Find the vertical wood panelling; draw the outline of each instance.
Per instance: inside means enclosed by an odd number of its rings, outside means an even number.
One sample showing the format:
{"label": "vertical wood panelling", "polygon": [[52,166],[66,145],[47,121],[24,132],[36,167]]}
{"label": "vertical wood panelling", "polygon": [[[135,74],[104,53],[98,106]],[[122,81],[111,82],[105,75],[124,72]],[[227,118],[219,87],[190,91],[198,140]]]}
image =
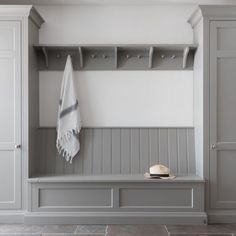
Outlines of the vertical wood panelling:
{"label": "vertical wood panelling", "polygon": [[74,159],[72,164],[66,163],[63,157],[59,156],[55,147],[56,139],[56,133],[55,129],[38,129],[38,146],[37,173],[44,174],[82,174],[86,175],[115,174],[135,174],[147,172],[150,166],[159,163],[169,166],[172,173],[179,174],[195,174],[196,170],[195,161],[194,132],[194,128],[83,128],[80,134],[80,143],[81,147],[79,153]]}
{"label": "vertical wood panelling", "polygon": [[93,136],[93,174],[97,175],[102,173],[102,157],[103,153],[102,148],[103,147],[102,142],[102,129],[96,129]]}
{"label": "vertical wood panelling", "polygon": [[148,171],[149,169],[150,158],[149,153],[149,136],[148,129],[140,129],[140,169],[141,173],[144,173]]}
{"label": "vertical wood panelling", "polygon": [[74,158],[73,162],[74,172],[76,174],[82,174],[83,172],[83,161],[85,153],[84,154],[85,148],[84,146],[85,142],[85,129],[82,129],[79,136],[80,144],[80,149],[78,155]]}
{"label": "vertical wood panelling", "polygon": [[130,129],[121,129],[121,174],[129,174],[130,172]]}
{"label": "vertical wood panelling", "polygon": [[[35,161],[36,167],[35,166],[35,170],[37,173],[41,173],[41,169],[42,171],[44,168],[44,164],[47,159],[47,153],[51,151],[49,150],[47,150],[47,143],[45,137],[47,136],[51,136],[49,135],[54,132],[51,129],[50,132],[44,132],[44,130],[38,130],[37,137],[37,145],[38,149],[37,152],[38,156]],[[49,162],[50,164],[50,159]]]}
{"label": "vertical wood panelling", "polygon": [[196,171],[195,156],[195,152],[194,135],[194,130],[192,129],[187,129],[187,147],[188,163],[188,167],[189,173],[195,173]]}
{"label": "vertical wood panelling", "polygon": [[178,150],[179,168],[179,173],[188,173],[188,167],[187,150],[187,140],[186,129],[179,129],[178,132],[179,137],[178,138],[178,146],[179,152]]}
{"label": "vertical wood panelling", "polygon": [[103,147],[103,173],[106,174],[111,174],[112,166],[112,138],[111,140],[112,136],[111,133],[112,133],[111,129],[103,129],[103,143],[102,141]]}
{"label": "vertical wood panelling", "polygon": [[168,164],[168,129],[166,128],[160,129],[160,133],[159,138],[160,138],[159,143],[159,162],[167,166],[168,166],[169,162]]}
{"label": "vertical wood panelling", "polygon": [[169,156],[169,167],[172,173],[178,173],[178,149],[177,144],[178,146],[177,135],[177,130],[175,129],[169,129],[168,134],[168,138]]}
{"label": "vertical wood panelling", "polygon": [[[65,172],[64,167],[65,161],[64,157],[63,157],[57,153],[56,155],[55,168],[55,173],[56,173],[60,175],[60,174],[64,174]],[[45,155],[45,157],[47,156],[49,155]],[[43,172],[44,172],[43,168],[42,171]]]}
{"label": "vertical wood panelling", "polygon": [[158,158],[159,150],[159,144],[158,146],[159,140],[159,130],[157,129],[149,129],[149,145],[150,161],[150,166],[155,164],[159,162],[158,161],[159,157]]}
{"label": "vertical wood panelling", "polygon": [[[89,128],[90,129],[85,129],[84,146],[84,157],[82,157],[83,159],[83,168],[84,174],[92,174],[93,166],[92,156],[93,154],[93,130]],[[87,158],[84,158],[85,157]]]}
{"label": "vertical wood panelling", "polygon": [[139,147],[140,143],[139,129],[131,129],[131,174],[135,174],[140,173],[140,151]]}
{"label": "vertical wood panelling", "polygon": [[[49,165],[54,165],[54,171],[52,171],[52,173],[63,174],[65,173],[65,167],[64,169],[65,162],[64,157],[57,152],[56,145],[56,129],[53,129],[53,132],[48,132],[44,133],[40,138],[40,134],[39,136],[39,140],[40,139],[46,140],[46,147],[39,146],[39,154],[41,151],[45,153],[45,155],[39,155],[38,158],[41,161],[39,162],[43,161],[40,159],[44,159],[44,161],[47,167],[47,169],[51,166]],[[41,172],[44,173],[45,171],[45,169],[41,169]],[[52,155],[53,152],[57,154]]]}
{"label": "vertical wood panelling", "polygon": [[73,164],[69,162],[64,162],[64,168],[65,172],[64,170],[65,174],[71,175],[69,174],[73,174],[74,171]]}
{"label": "vertical wood panelling", "polygon": [[112,130],[112,173],[115,174],[120,174],[121,172],[121,129],[115,128],[113,129]]}
{"label": "vertical wood panelling", "polygon": [[49,132],[45,138],[47,137],[47,147],[51,147],[46,149],[47,150],[45,154],[47,157],[46,162],[45,160],[46,164],[47,173],[55,173],[55,166],[56,158],[60,158],[59,157],[58,155],[55,155],[56,151],[56,132]]}

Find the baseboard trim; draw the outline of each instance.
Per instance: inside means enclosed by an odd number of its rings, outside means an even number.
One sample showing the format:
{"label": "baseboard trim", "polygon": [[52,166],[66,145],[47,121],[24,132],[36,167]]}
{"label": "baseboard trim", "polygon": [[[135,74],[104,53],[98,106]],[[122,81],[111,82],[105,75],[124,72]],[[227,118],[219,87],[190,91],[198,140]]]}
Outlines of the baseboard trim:
{"label": "baseboard trim", "polygon": [[10,212],[0,211],[0,223],[3,224],[9,224],[24,223],[24,213],[23,211],[19,212],[18,211],[16,212],[12,211]]}
{"label": "baseboard trim", "polygon": [[215,210],[213,211],[209,211],[207,212],[208,216],[208,219],[209,223],[236,223],[236,211],[228,210],[229,211],[225,210]]}
{"label": "baseboard trim", "polygon": [[[122,213],[118,212],[114,212],[110,213],[106,212],[99,212],[67,213],[46,213],[24,212],[8,212],[0,211],[0,224],[14,224],[18,223],[33,224],[207,224],[207,216],[205,212],[194,212],[190,213],[182,212],[166,212],[162,213],[148,212],[126,212]],[[234,217],[236,223],[236,211]],[[225,219],[229,222],[230,218]]]}
{"label": "baseboard trim", "polygon": [[135,213],[128,212],[120,213],[119,212],[109,213],[105,212],[101,213],[86,213],[41,213],[17,211],[17,212],[12,211],[10,212],[0,211],[0,223],[5,224],[21,223],[32,224],[140,224],[138,223],[147,224],[206,224],[208,219],[208,223],[236,223],[236,211],[228,211],[216,210],[214,211],[208,211],[207,214],[204,212],[200,212],[186,213],[180,212],[172,213],[174,212],[156,213],[147,213],[143,212]]}
{"label": "baseboard trim", "polygon": [[95,213],[97,212],[89,213],[87,212],[81,213],[36,213],[27,212],[25,215],[25,223],[28,224],[207,224],[207,216],[205,212],[184,213],[182,212],[168,212],[163,213],[137,212],[134,213],[130,212],[123,212],[125,213],[115,212],[109,213],[105,212]]}

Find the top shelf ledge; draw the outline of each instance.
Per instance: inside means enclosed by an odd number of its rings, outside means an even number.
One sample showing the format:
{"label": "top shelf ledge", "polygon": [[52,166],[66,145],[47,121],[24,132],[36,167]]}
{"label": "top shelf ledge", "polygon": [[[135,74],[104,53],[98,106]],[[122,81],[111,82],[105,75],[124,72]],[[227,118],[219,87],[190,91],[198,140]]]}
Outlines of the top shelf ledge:
{"label": "top shelf ledge", "polygon": [[197,49],[197,44],[158,44],[148,45],[144,44],[120,45],[57,45],[39,44],[34,46],[38,59],[38,70],[64,70],[64,68],[67,56],[71,54],[74,70],[193,70],[194,55]]}

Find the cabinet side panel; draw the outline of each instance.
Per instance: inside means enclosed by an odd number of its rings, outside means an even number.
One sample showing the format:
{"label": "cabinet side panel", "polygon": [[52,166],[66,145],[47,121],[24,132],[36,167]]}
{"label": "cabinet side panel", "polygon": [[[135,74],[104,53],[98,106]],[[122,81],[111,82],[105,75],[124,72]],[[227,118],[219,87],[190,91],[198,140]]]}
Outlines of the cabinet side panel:
{"label": "cabinet side panel", "polygon": [[30,20],[29,21],[28,25],[29,39],[29,64],[28,68],[29,78],[29,86],[28,90],[29,98],[29,175],[31,176],[35,171],[34,169],[37,165],[36,161],[37,161],[36,153],[37,153],[36,149],[37,145],[37,129],[39,125],[39,83],[37,65],[37,58],[34,50],[33,45],[34,44],[38,43],[38,38],[39,36],[38,29],[34,23]]}
{"label": "cabinet side panel", "polygon": [[195,144],[196,166],[196,170],[198,175],[203,177],[203,21],[202,19],[194,29],[194,39],[196,44],[197,42],[198,46],[198,47],[197,51],[195,55],[194,66],[194,115],[195,139]]}

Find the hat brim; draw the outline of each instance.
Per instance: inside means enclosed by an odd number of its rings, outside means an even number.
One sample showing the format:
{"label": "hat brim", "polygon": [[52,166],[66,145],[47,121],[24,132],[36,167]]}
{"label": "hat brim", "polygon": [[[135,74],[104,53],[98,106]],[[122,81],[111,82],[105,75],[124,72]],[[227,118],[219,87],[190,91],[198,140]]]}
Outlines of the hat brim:
{"label": "hat brim", "polygon": [[150,173],[145,173],[144,176],[145,178],[150,179],[165,179],[163,180],[167,179],[165,180],[172,179],[176,178],[176,176],[170,175],[167,177],[153,176],[150,175]]}

